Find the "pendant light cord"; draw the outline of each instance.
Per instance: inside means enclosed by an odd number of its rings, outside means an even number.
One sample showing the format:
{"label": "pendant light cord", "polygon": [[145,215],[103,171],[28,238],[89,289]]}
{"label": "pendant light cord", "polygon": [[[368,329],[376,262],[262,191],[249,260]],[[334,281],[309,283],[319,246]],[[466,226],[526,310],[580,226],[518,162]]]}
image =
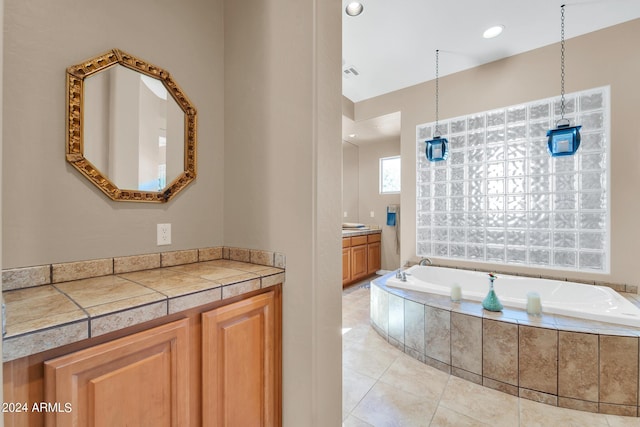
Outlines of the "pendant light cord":
{"label": "pendant light cord", "polygon": [[565,22],[565,17],[564,10],[565,6],[564,3],[561,7],[561,117],[560,121],[564,121],[565,109]]}
{"label": "pendant light cord", "polygon": [[440,136],[439,127],[439,50],[436,50],[436,98],[435,96],[436,104],[435,108],[436,112],[436,121],[434,137],[436,138]]}

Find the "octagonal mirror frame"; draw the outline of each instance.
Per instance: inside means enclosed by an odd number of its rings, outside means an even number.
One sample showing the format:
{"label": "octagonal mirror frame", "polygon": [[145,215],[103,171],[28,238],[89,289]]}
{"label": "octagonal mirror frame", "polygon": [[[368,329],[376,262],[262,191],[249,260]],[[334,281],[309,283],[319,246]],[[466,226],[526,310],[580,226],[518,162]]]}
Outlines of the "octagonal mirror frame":
{"label": "octagonal mirror frame", "polygon": [[[66,160],[110,198],[117,201],[148,202],[164,203],[168,201],[196,178],[197,168],[196,147],[197,143],[196,126],[196,109],[178,85],[165,70],[117,49],[110,51],[68,68],[66,73],[67,97],[67,127]],[[86,78],[118,64],[151,77],[160,80],[184,113],[184,171],[161,191],[148,191],[121,189],[84,157],[84,140],[83,136],[84,116],[84,86]]]}

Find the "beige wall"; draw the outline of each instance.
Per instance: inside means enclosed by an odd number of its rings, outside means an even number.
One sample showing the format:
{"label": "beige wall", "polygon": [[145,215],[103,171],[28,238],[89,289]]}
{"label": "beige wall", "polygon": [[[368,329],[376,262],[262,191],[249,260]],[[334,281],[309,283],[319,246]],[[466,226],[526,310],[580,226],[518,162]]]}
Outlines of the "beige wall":
{"label": "beige wall", "polygon": [[[640,238],[640,228],[637,224],[640,200],[637,194],[640,183],[640,122],[638,115],[640,100],[640,51],[637,47],[637,41],[640,37],[640,19],[566,41],[566,92],[572,92],[611,84],[611,275],[598,275],[532,270],[539,273],[556,274],[570,277],[612,281],[618,283],[638,284],[636,245]],[[439,79],[440,81],[440,117],[449,118],[559,95],[559,43]],[[415,139],[416,125],[434,120],[434,85],[433,81],[355,104],[355,121],[363,120],[397,111],[402,111],[401,151],[403,164],[402,177],[402,261],[415,256],[415,185],[404,185],[416,181],[415,170]],[[453,265],[479,265],[460,262],[447,262]],[[505,270],[515,271],[527,269],[504,267]],[[446,55],[441,55],[440,62],[446,61]]]}
{"label": "beige wall", "polygon": [[[379,162],[380,158],[400,155],[400,139],[365,143],[359,146],[359,223],[378,225],[382,230],[382,270],[393,270],[400,267],[400,254],[396,250],[396,228],[386,225],[387,206],[392,204],[399,205],[401,201],[401,194],[380,194],[379,189]],[[404,181],[401,188],[404,192]],[[374,217],[369,216],[374,211]],[[403,160],[403,170],[405,165]]]}
{"label": "beige wall", "polygon": [[[172,250],[223,244],[223,218],[222,214],[224,151],[223,25],[221,0],[186,0],[178,2],[138,1],[121,0],[80,2],[73,0],[10,0],[5,3],[4,98],[4,168],[5,186],[3,196],[3,268]],[[65,161],[65,69],[112,48],[118,48],[168,70],[186,93],[198,110],[198,176],[194,183],[168,203],[164,205],[112,202]],[[173,245],[160,248],[156,245],[156,223],[171,223]]]}
{"label": "beige wall", "polygon": [[[342,147],[342,200],[343,222],[360,222],[359,213],[359,147],[343,140]],[[345,211],[347,215],[344,216]]]}
{"label": "beige wall", "polygon": [[342,96],[342,113],[343,115],[351,120],[354,120],[354,110],[355,106],[353,102],[349,99],[344,96]]}
{"label": "beige wall", "polygon": [[283,313],[284,421],[285,426],[339,426],[341,422],[341,260],[340,256],[341,192],[341,90],[340,83],[341,37],[340,4],[336,1],[251,0],[243,2],[227,0],[224,9],[225,35],[225,184],[224,207],[225,245],[269,249],[285,253],[287,266]]}

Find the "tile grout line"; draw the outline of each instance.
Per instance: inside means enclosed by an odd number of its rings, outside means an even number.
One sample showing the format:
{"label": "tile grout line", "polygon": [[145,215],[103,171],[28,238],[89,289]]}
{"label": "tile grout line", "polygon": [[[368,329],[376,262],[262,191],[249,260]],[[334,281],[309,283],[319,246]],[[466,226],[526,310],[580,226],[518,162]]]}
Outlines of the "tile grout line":
{"label": "tile grout line", "polygon": [[440,406],[442,398],[446,390],[449,385],[452,375],[450,373],[440,395],[438,398],[436,405],[435,410],[429,422],[429,426],[431,425]]}

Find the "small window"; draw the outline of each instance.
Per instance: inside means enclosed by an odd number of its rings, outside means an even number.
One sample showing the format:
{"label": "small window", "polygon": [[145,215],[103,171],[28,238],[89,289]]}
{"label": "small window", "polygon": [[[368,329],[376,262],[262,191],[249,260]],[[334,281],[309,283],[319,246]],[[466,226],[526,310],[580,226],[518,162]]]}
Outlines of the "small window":
{"label": "small window", "polygon": [[380,194],[389,194],[400,193],[401,189],[401,161],[400,156],[396,156],[392,157],[380,158]]}

